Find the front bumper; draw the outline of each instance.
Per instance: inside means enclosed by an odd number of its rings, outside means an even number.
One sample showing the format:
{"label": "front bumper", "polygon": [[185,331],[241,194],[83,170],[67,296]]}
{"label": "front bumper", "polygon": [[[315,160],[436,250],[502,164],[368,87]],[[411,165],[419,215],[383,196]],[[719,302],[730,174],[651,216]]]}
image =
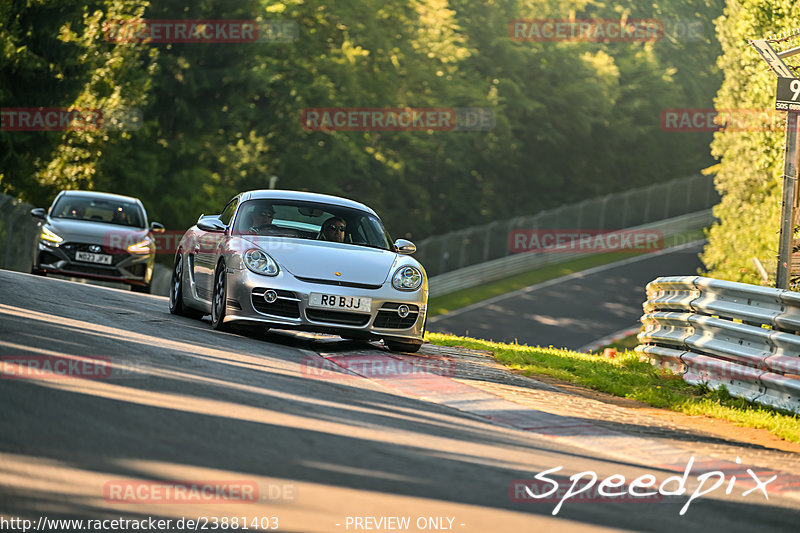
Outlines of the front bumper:
{"label": "front bumper", "polygon": [[78,242],[61,243],[58,247],[39,241],[34,269],[43,272],[75,277],[123,282],[133,285],[147,285],[151,281],[155,256],[154,254],[129,254],[103,248],[100,253],[112,255],[112,264],[108,265],[75,260],[75,253],[93,244]]}
{"label": "front bumper", "polygon": [[[226,322],[255,322],[277,327],[346,335],[354,337],[406,340],[422,340],[427,309],[428,288],[426,282],[416,291],[400,291],[393,288],[389,281],[377,288],[357,287],[302,281],[283,270],[275,278],[256,274],[245,268],[241,270],[227,269],[227,291]],[[308,305],[311,292],[348,298],[371,298],[371,309],[369,313],[321,308]],[[270,289],[278,293],[278,299],[271,303],[264,299],[265,292]],[[398,311],[399,306],[407,306],[409,311],[404,318]]]}

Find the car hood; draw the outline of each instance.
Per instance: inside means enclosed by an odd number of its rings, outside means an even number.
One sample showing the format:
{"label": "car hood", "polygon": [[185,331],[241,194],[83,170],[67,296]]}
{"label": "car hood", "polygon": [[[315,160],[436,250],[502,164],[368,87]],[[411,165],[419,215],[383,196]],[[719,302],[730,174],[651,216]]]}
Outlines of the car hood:
{"label": "car hood", "polygon": [[312,240],[262,237],[254,237],[246,239],[270,254],[282,267],[296,277],[376,285],[382,285],[389,275],[391,269],[397,258],[397,254],[391,251],[359,246]]}
{"label": "car hood", "polygon": [[78,242],[116,247],[123,244],[128,245],[142,240],[148,233],[147,229],[128,227],[116,224],[56,218],[49,218],[47,225],[50,229],[63,238],[65,242]]}

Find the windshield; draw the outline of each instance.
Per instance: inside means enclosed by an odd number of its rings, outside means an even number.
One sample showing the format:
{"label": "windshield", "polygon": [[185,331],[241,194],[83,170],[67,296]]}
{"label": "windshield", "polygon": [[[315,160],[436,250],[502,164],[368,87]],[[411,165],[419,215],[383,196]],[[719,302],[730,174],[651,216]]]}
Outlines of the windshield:
{"label": "windshield", "polygon": [[375,215],[359,210],[333,205],[300,201],[260,199],[245,201],[239,208],[234,222],[233,233],[245,235],[266,235],[331,241],[349,245],[368,246],[392,251],[391,239],[380,221]]}
{"label": "windshield", "polygon": [[145,228],[144,215],[138,204],[129,201],[87,196],[81,196],[63,195],[57,202],[53,208],[50,217],[55,218],[62,218],[114,224],[139,228]]}

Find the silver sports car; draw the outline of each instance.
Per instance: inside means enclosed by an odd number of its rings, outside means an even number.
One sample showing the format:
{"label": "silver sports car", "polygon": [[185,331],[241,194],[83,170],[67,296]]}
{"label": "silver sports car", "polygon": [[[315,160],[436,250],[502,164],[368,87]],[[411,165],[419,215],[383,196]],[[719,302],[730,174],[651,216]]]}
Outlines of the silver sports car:
{"label": "silver sports car", "polygon": [[422,343],[428,298],[428,281],[423,267],[410,256],[416,249],[412,242],[401,240],[392,242],[377,214],[361,203],[333,196],[293,191],[260,190],[242,193],[233,198],[218,215],[201,215],[196,225],[187,231],[180,242],[175,258],[170,291],[170,311],[174,314],[198,317],[210,313],[214,329],[223,329],[233,323],[249,323],[284,329],[296,329],[337,334],[345,338],[382,339],[391,350],[416,352]]}
{"label": "silver sports car", "polygon": [[122,282],[130,285],[131,289],[138,292],[149,292],[156,251],[152,233],[164,232],[164,226],[156,222],[148,223],[146,211],[138,199],[120,195],[90,191],[61,191],[49,209],[37,208],[31,210],[31,215],[41,220],[41,231],[38,235],[32,265],[32,273],[42,275],[50,273],[76,277]]}

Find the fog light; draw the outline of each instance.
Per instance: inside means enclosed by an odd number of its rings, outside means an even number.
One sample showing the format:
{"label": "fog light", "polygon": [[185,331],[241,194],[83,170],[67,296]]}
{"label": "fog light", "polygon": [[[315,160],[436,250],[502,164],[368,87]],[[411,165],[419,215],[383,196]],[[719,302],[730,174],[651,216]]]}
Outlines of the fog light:
{"label": "fog light", "polygon": [[275,290],[267,290],[264,294],[264,298],[267,303],[273,303],[277,300],[278,296]]}
{"label": "fog light", "polygon": [[403,304],[404,305],[400,305],[397,309],[397,312],[400,317],[403,318],[407,317],[409,315],[410,311],[409,307],[407,305]]}

